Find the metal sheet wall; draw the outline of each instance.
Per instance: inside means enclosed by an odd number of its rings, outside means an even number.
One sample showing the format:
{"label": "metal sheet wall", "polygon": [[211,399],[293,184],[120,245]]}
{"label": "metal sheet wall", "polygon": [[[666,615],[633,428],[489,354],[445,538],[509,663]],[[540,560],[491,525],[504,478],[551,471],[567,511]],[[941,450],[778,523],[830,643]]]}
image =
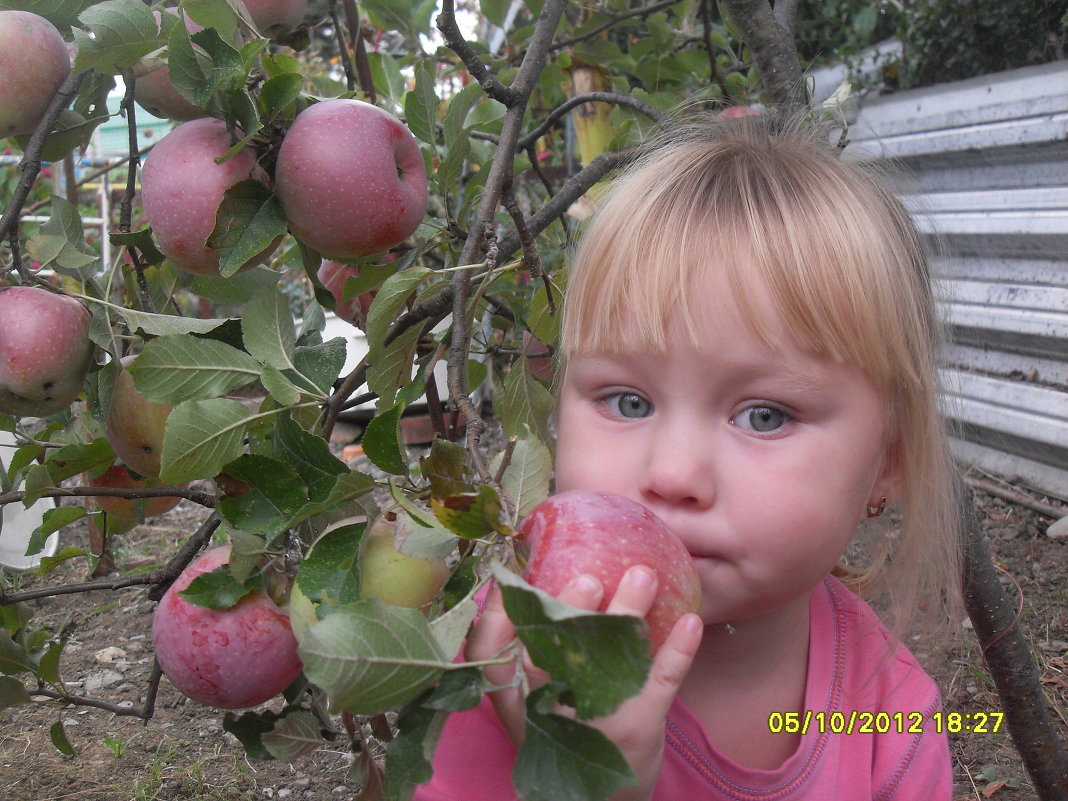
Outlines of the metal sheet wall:
{"label": "metal sheet wall", "polygon": [[952,340],[945,359],[945,411],[955,426],[954,450],[962,462],[1060,498],[1068,498],[1068,62],[1063,61],[955,83],[863,100],[851,125],[849,151],[886,160],[902,170],[894,172],[898,190],[932,244],[939,291]]}

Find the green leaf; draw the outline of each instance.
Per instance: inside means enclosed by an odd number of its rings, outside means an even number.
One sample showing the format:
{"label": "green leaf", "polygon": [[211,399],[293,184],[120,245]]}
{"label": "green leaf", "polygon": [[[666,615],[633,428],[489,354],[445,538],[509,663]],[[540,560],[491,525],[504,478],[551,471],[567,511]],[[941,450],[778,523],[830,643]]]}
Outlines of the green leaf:
{"label": "green leaf", "polygon": [[338,527],[322,535],[315,543],[300,567],[296,582],[309,601],[327,606],[338,606],[360,600],[360,580],[358,558],[361,543],[367,524],[362,522]]}
{"label": "green leaf", "polygon": [[39,661],[37,673],[40,678],[49,683],[57,686],[61,684],[60,667],[60,663],[62,652],[66,644],[65,640],[53,644],[41,657]]}
{"label": "green leaf", "polygon": [[260,365],[247,354],[225,343],[184,334],[163,336],[148,342],[141,353],[128,367],[138,391],[151,400],[161,403],[177,404],[187,400],[200,400],[218,397],[238,387],[253,383],[260,376]]}
{"label": "green leaf", "polygon": [[299,72],[289,72],[276,75],[264,82],[260,89],[258,97],[261,115],[266,122],[282,114],[288,106],[294,102],[300,94],[303,82],[303,78]]}
{"label": "green leaf", "polygon": [[385,341],[394,320],[405,305],[409,296],[421,282],[433,275],[433,271],[423,267],[413,266],[395,273],[385,281],[372,303],[368,313],[367,334],[371,361],[376,360],[385,346]]}
{"label": "green leaf", "polygon": [[298,345],[293,352],[294,373],[287,376],[292,380],[301,380],[301,386],[306,386],[321,397],[329,395],[333,383],[338,377],[344,365],[346,357],[346,345],[343,337],[336,337],[322,343],[314,345]]}
{"label": "green leaf", "polygon": [[529,585],[523,579],[495,563],[493,574],[502,590],[506,610],[533,663],[547,671],[555,681],[564,683],[574,696],[567,701],[574,707],[579,718],[586,720],[611,713],[625,700],[637,694],[645,683],[651,664],[648,639],[644,635],[644,624],[636,617],[588,612],[563,603],[548,594]]}
{"label": "green leaf", "polygon": [[150,9],[139,0],[107,0],[88,7],[78,16],[83,25],[92,31],[92,36],[77,28],[74,32],[77,55],[74,66],[76,73],[92,69],[105,74],[115,74],[131,66],[143,56],[160,47],[162,41],[156,21]]}
{"label": "green leaf", "polygon": [[496,490],[488,484],[481,484],[476,492],[441,499],[432,498],[432,508],[437,519],[448,529],[459,536],[468,539],[481,539],[494,532],[507,536],[513,532],[505,517],[501,500]]}
{"label": "green leaf", "polygon": [[111,462],[114,458],[114,452],[105,437],[98,437],[88,443],[73,443],[51,451],[46,464],[49,477],[57,484],[64,480],[95,469]]}
{"label": "green leaf", "polygon": [[0,711],[30,702],[31,698],[24,685],[18,680],[9,676],[0,676]]}
{"label": "green leaf", "polygon": [[447,612],[431,621],[430,627],[442,653],[454,656],[459,654],[473,622],[479,613],[478,605],[470,595],[455,605]]}
{"label": "green leaf", "polygon": [[195,577],[186,588],[177,593],[190,604],[216,610],[225,610],[231,608],[250,592],[261,586],[261,576],[256,574],[244,582],[238,582],[231,573],[227,565],[221,565],[213,570]]}
{"label": "green leaf", "polygon": [[309,499],[313,501],[323,500],[328,497],[336,484],[338,476],[349,474],[349,467],[331,452],[329,444],[321,437],[304,430],[288,415],[281,415],[276,423],[273,441],[275,458],[282,460],[295,469],[307,487]]}
{"label": "green leaf", "polygon": [[223,720],[223,728],[237,738],[245,749],[247,756],[256,760],[269,760],[273,758],[271,754],[264,745],[262,738],[273,729],[275,724],[281,717],[279,713],[268,710],[254,712],[246,712],[237,717],[231,711],[225,714]]}
{"label": "green leaf", "polygon": [[310,710],[297,709],[291,711],[275,724],[271,731],[262,735],[263,746],[274,758],[286,763],[293,763],[303,756],[323,746],[324,740],[320,733],[320,724],[318,719]]}
{"label": "green leaf", "polygon": [[216,224],[208,239],[208,246],[216,250],[220,258],[220,273],[223,278],[233,275],[245,265],[273,248],[287,232],[287,223],[275,195],[261,182],[253,179],[248,179],[239,182],[227,189],[216,215]]}
{"label": "green leaf", "polygon": [[64,728],[62,722],[57,721],[50,729],[50,738],[54,746],[63,754],[69,756],[74,756],[76,752],[68,739]]}
{"label": "green leaf", "polygon": [[396,403],[399,388],[408,385],[412,379],[412,371],[416,350],[421,333],[419,326],[413,326],[401,334],[370,358],[367,373],[367,389],[379,395],[379,408],[388,408]]}
{"label": "green leaf", "polygon": [[217,29],[224,38],[231,38],[238,30],[238,15],[232,6],[233,2],[219,2],[219,0],[182,0],[182,7],[194,21],[203,26]]}
{"label": "green leaf", "polygon": [[246,532],[270,537],[285,530],[293,516],[305,505],[308,499],[307,487],[294,467],[282,461],[258,454],[244,454],[226,465],[222,474],[242,488],[239,495],[226,494],[218,501],[218,510],[231,525]]}
{"label": "green leaf", "polygon": [[143,265],[157,265],[164,261],[166,257],[157,247],[152,237],[150,228],[145,228],[139,231],[126,233],[118,232],[110,232],[109,238],[112,245],[118,247],[135,248],[140,254]]}
{"label": "green leaf", "polygon": [[43,550],[50,535],[76,520],[86,516],[85,508],[72,506],[65,506],[45,510],[42,524],[34,530],[27,544],[25,555],[30,556],[38,554]]}
{"label": "green leaf", "polygon": [[122,307],[87,296],[79,296],[85,301],[104,306],[118,313],[132,332],[140,331],[151,336],[159,336],[194,333],[203,334],[209,333],[226,323],[226,319],[211,318],[207,319],[141,312],[137,310]]}
{"label": "green leaf", "polygon": [[505,380],[503,392],[495,392],[493,400],[495,409],[498,413],[505,433],[510,437],[520,438],[527,434],[527,430],[533,431],[542,442],[552,442],[552,436],[548,428],[548,422],[555,406],[555,401],[551,393],[540,382],[533,378],[524,358],[513,363],[511,370]]}
{"label": "green leaf", "polygon": [[301,390],[284,374],[274,367],[264,366],[261,372],[261,382],[264,388],[275,401],[281,406],[291,406],[297,404],[302,396]]}
{"label": "green leaf", "polygon": [[83,223],[77,209],[61,196],[52,195],[52,215],[40,228],[38,233],[29,239],[27,246],[30,255],[45,266],[74,277],[81,281],[88,281],[96,274],[99,258],[85,243]]}
{"label": "green leaf", "polygon": [[338,477],[328,496],[324,500],[311,502],[301,509],[291,520],[288,527],[292,527],[311,516],[328,510],[335,509],[375,489],[375,480],[370,476],[357,472],[349,472]]}
{"label": "green leaf", "polygon": [[251,298],[245,306],[242,318],[242,331],[245,348],[252,356],[265,364],[281,370],[293,369],[292,355],[295,345],[294,321],[287,301],[276,285],[273,291],[259,293]]}
{"label": "green leaf", "polygon": [[600,731],[570,718],[544,711],[547,701],[551,703],[560,687],[550,683],[536,690],[527,700],[526,738],[517,756],[512,776],[517,793],[526,801],[599,801],[609,798],[620,789],[636,783],[637,778],[617,747]]}
{"label": "green leaf", "polygon": [[167,421],[161,457],[161,481],[172,484],[180,484],[199,478],[209,478],[218,474],[224,466],[241,455],[244,445],[245,427],[251,415],[240,401],[225,399],[186,401],[174,407]]}
{"label": "green leaf", "polygon": [[[553,468],[551,454],[546,446],[532,434],[527,428],[527,435],[517,441],[501,480],[501,487],[515,505],[515,513],[512,523],[517,523],[531,511],[534,507],[548,496]],[[492,461],[490,468],[492,473],[496,474],[504,457],[503,453]]]}
{"label": "green leaf", "polygon": [[481,701],[484,689],[481,672],[475,668],[463,668],[446,673],[431,694],[423,703],[424,707],[452,712],[458,712],[473,708]]}
{"label": "green leaf", "polygon": [[72,546],[69,546],[62,549],[53,556],[47,557],[43,557],[39,565],[33,572],[38,575],[45,575],[60,564],[71,559],[89,556],[83,549]]}
{"label": "green leaf", "polygon": [[415,88],[405,95],[405,122],[414,135],[419,139],[433,146],[436,142],[436,119],[439,100],[435,91],[435,64],[428,59],[419,62],[415,69]]}
{"label": "green leaf", "polygon": [[404,410],[404,404],[398,404],[390,409],[379,414],[370,421],[365,430],[362,441],[365,455],[379,468],[393,475],[408,475],[408,466],[407,455],[401,439],[399,422]]}
{"label": "green leaf", "polygon": [[416,610],[387,605],[375,597],[339,607],[305,631],[299,641],[298,653],[308,679],[328,693],[332,710],[367,715],[385,711],[409,702],[437,681],[444,670],[452,668],[452,662],[441,653],[424,615]]}
{"label": "green leaf", "polygon": [[98,0],[0,0],[0,10],[21,10],[33,12],[47,19],[63,33],[68,29],[78,24],[78,16],[87,7]]}
{"label": "green leaf", "polygon": [[24,647],[13,639],[6,630],[0,630],[0,673],[7,675],[14,675],[26,671],[34,672],[34,667]]}
{"label": "green leaf", "polygon": [[227,278],[219,276],[195,276],[191,288],[195,294],[222,304],[244,304],[265,292],[269,292],[278,283],[279,273],[262,266],[258,266],[240,272]]}
{"label": "green leaf", "polygon": [[467,491],[468,453],[465,446],[445,439],[437,439],[430,443],[430,453],[418,463],[426,481],[430,482],[430,493],[440,499]]}

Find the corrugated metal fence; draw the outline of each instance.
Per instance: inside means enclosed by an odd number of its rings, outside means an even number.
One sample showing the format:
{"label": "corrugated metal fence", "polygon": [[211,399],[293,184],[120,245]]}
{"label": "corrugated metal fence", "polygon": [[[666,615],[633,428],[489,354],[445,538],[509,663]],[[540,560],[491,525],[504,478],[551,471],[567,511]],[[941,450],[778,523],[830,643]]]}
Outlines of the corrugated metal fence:
{"label": "corrugated metal fence", "polygon": [[946,411],[956,427],[955,452],[962,462],[1061,498],[1068,498],[1068,62],[1062,62],[864,100],[849,132],[856,150],[891,159],[905,168],[897,188],[936,249],[935,268],[953,343],[946,358]]}

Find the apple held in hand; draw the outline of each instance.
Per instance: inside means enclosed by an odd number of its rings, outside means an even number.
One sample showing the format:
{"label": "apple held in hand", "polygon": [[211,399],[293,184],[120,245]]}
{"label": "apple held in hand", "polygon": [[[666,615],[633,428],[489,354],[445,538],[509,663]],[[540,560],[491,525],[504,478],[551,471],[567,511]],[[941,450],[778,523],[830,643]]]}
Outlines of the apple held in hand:
{"label": "apple held in hand", "polygon": [[[224,122],[212,117],[182,123],[157,143],[146,160],[141,179],[142,197],[144,213],[162,252],[179,268],[196,274],[219,275],[219,255],[206,244],[216,224],[216,215],[226,190],[240,181],[255,177],[257,155],[248,147],[220,163],[214,162],[231,148],[232,140]],[[242,269],[261,263],[278,245],[274,244],[250,260]]]}
{"label": "apple held in hand", "polygon": [[[116,379],[112,393],[106,421],[106,436],[117,456],[130,468],[145,477],[158,478],[161,470],[160,459],[166,422],[174,405],[151,401],[137,390],[132,377],[126,369],[121,369]],[[123,368],[129,365],[136,356],[126,356],[121,361]]]}
{"label": "apple held in hand", "polygon": [[33,286],[16,286],[0,290],[0,410],[9,414],[41,417],[54,414],[68,407],[81,391],[93,358],[93,345],[89,338],[90,312],[76,299]]}
{"label": "apple held in hand", "polygon": [[278,695],[296,679],[302,668],[297,652],[297,645],[288,617],[264,591],[254,590],[229,609],[217,610],[192,604],[179,595],[196,577],[228,563],[231,546],[223,545],[207,551],[191,563],[166,592],[157,607],[153,621],[153,641],[157,658],[163,672],[180,692],[200,703],[226,709],[239,709],[258,705]]}
{"label": "apple held in hand", "polygon": [[[181,95],[171,80],[168,66],[164,65],[136,78],[134,86],[134,95],[136,102],[153,115],[161,118],[182,121],[187,121],[207,116],[206,112]],[[191,34],[203,30],[203,26],[199,25],[186,15],[184,24],[187,31]],[[153,10],[158,26],[160,19],[160,10]],[[177,9],[165,8],[164,12],[177,15]]]}
{"label": "apple held in hand", "polygon": [[71,71],[71,61],[67,45],[54,25],[44,18],[31,12],[16,10],[1,10],[0,15],[0,132],[0,139],[33,132],[54,96]]}
{"label": "apple held in hand", "polygon": [[520,539],[530,549],[523,576],[531,585],[557,596],[572,578],[583,573],[597,577],[604,585],[605,595],[600,612],[606,608],[627,569],[635,565],[646,565],[658,575],[658,591],[653,607],[645,617],[654,651],[662,645],[675,623],[684,613],[697,611],[701,596],[699,580],[688,550],[657,516],[639,503],[610,493],[586,490],[570,490],[550,497],[535,507],[520,525]]}
{"label": "apple held in hand", "polygon": [[298,115],[279,148],[275,177],[278,197],[291,231],[297,238],[327,258],[352,258],[385,251],[403,242],[420,225],[427,205],[427,181],[423,160],[414,136],[401,121],[378,107],[352,99],[330,99],[311,106]]}

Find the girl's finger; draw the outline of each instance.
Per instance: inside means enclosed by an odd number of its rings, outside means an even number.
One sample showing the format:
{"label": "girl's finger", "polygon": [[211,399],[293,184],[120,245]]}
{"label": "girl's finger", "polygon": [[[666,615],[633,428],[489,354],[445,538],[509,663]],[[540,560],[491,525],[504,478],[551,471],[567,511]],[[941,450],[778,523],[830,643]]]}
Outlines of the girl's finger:
{"label": "girl's finger", "polygon": [[641,696],[648,701],[651,707],[661,710],[664,718],[690,669],[701,642],[704,629],[704,624],[700,617],[693,613],[686,613],[675,623],[668,637],[655,655],[652,668]]}
{"label": "girl's finger", "polygon": [[623,576],[606,610],[609,614],[628,615],[643,618],[650,610],[656,597],[658,582],[657,574],[649,567],[642,565],[636,565],[629,568]]}

